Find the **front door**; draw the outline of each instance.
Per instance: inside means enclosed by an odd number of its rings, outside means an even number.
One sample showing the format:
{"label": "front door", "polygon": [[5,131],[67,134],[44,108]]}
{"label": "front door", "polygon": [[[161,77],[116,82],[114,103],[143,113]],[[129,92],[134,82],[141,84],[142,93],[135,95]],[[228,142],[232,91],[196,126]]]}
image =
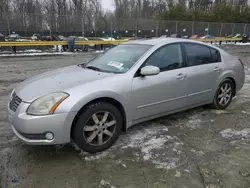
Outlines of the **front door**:
{"label": "front door", "polygon": [[187,102],[186,81],[186,74],[187,76],[181,45],[178,43],[174,44],[170,44],[160,48],[148,58],[142,67],[151,65],[152,66],[156,66],[160,68],[160,74],[152,76],[135,76],[133,80],[132,87],[132,94],[133,116],[133,121],[137,120],[160,114],[171,111],[181,108],[185,106]]}

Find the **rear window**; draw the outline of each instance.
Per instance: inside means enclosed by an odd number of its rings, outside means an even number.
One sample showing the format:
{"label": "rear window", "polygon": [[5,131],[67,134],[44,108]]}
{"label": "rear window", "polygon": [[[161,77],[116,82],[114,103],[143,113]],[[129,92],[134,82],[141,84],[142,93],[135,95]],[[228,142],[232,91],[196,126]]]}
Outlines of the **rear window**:
{"label": "rear window", "polygon": [[209,48],[203,45],[194,44],[190,43],[185,43],[187,44],[184,44],[186,50],[188,65],[191,66],[196,66],[210,63],[211,61],[211,54]]}
{"label": "rear window", "polygon": [[187,58],[188,66],[195,66],[207,64],[219,62],[221,62],[221,56],[219,51],[215,49],[205,45],[190,43],[185,43],[184,45],[186,50],[186,54]]}

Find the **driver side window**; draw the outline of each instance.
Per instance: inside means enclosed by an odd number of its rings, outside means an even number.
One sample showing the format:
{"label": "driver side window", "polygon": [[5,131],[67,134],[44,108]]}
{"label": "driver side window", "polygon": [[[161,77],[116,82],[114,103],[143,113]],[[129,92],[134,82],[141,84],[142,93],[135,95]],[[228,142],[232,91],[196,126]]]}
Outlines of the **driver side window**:
{"label": "driver side window", "polygon": [[171,44],[158,49],[152,56],[151,55],[147,61],[146,60],[145,66],[154,66],[159,67],[161,71],[173,70],[174,69],[182,68],[184,63],[183,60],[181,44]]}

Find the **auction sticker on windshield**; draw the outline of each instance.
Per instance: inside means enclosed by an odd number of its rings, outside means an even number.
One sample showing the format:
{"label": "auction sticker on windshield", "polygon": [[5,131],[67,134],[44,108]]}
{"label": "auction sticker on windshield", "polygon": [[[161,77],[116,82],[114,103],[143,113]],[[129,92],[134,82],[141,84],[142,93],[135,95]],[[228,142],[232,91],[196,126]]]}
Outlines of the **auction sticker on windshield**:
{"label": "auction sticker on windshield", "polygon": [[116,68],[121,69],[123,67],[123,63],[112,61],[111,61],[107,64],[110,66],[112,66]]}

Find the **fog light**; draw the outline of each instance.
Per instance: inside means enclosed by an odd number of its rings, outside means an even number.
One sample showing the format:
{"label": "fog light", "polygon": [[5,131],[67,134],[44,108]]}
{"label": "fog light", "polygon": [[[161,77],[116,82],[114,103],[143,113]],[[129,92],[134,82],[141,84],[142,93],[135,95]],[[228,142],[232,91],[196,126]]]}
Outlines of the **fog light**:
{"label": "fog light", "polygon": [[49,133],[51,132],[45,134],[45,138],[48,140],[52,140],[54,137],[53,133]]}

